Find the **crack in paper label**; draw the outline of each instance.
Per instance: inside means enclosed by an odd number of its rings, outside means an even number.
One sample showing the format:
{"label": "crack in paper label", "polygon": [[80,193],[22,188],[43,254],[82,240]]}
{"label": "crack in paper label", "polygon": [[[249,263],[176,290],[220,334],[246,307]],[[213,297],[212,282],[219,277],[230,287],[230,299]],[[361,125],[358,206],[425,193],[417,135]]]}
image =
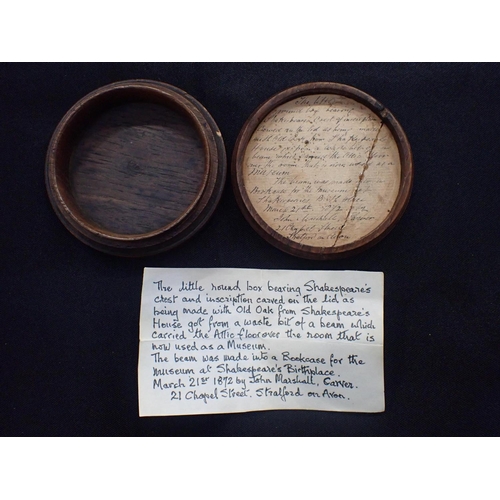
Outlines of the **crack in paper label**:
{"label": "crack in paper label", "polygon": [[393,136],[377,115],[360,103],[347,97],[330,94],[318,94],[298,98],[273,109],[255,130],[247,146],[243,164],[244,185],[250,201],[260,217],[275,231],[295,242],[318,247],[340,246],[358,240],[375,229],[383,222],[394,205],[400,186],[401,167],[398,148]]}

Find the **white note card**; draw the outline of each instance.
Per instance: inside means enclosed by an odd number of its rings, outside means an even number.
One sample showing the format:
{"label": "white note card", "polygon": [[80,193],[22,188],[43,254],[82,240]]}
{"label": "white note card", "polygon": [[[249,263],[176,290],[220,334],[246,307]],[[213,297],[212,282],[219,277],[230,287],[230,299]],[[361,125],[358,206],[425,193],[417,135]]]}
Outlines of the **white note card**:
{"label": "white note card", "polygon": [[383,273],[352,271],[304,271],[219,268],[187,269],[145,268],[141,301],[138,379],[139,379],[139,416],[185,415],[287,409],[364,412],[384,412],[383,341]]}

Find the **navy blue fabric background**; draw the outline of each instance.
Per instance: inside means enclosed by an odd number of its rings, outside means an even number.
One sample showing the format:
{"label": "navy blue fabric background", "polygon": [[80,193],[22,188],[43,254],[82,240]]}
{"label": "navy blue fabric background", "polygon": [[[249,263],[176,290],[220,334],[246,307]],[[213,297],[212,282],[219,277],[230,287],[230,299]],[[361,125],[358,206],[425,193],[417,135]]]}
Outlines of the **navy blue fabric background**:
{"label": "navy blue fabric background", "polygon": [[[500,430],[500,347],[499,240],[500,194],[500,64],[159,64],[0,64],[0,408],[0,434],[8,436],[132,435],[386,436],[498,435]],[[230,159],[236,137],[251,112],[271,95],[293,85],[313,81],[333,81],[355,86],[376,98],[393,112],[408,136],[414,154],[415,180],[411,202],[399,224],[381,243],[356,257],[330,262],[315,262],[289,256],[269,245],[250,228],[237,207],[228,178],[220,205],[204,229],[181,247],[157,256],[131,260],[104,255],[82,244],[63,227],[50,206],[44,186],[44,160],[51,134],[66,111],[80,98],[102,85],[134,77],[165,81],[190,93],[208,109],[220,127]],[[305,411],[276,411],[204,416],[139,418],[137,392],[138,325],[142,270],[146,267],[236,267],[290,269],[348,269],[385,272],[385,361],[386,411],[380,415]]]}

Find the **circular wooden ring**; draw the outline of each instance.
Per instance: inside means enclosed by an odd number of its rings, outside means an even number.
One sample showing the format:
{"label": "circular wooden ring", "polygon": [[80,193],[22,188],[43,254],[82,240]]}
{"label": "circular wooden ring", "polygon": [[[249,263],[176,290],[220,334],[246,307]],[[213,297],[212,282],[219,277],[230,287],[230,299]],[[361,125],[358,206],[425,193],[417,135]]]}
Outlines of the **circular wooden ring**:
{"label": "circular wooden ring", "polygon": [[96,90],[78,101],[66,114],[55,129],[49,145],[46,160],[46,186],[49,198],[57,215],[68,230],[81,241],[98,250],[119,256],[140,256],[156,254],[179,245],[200,230],[213,213],[224,188],[226,172],[226,155],[222,136],[215,122],[206,109],[195,99],[184,91],[165,83],[146,80],[130,80],[111,84]]}
{"label": "circular wooden ring", "polygon": [[[293,255],[305,258],[323,260],[349,256],[359,252],[373,245],[385,237],[400,219],[409,201],[413,182],[413,165],[411,149],[407,138],[402,128],[390,111],[371,96],[355,88],[341,84],[329,82],[315,82],[300,85],[287,89],[273,96],[254,111],[244,125],[237,139],[233,154],[231,171],[233,188],[238,204],[247,220],[257,233],[267,241],[281,250]],[[354,102],[361,111],[366,110],[367,116],[376,116],[380,127],[367,157],[365,166],[357,172],[355,183],[358,189],[368,167],[372,160],[372,153],[379,134],[382,129],[388,137],[392,136],[397,147],[396,158],[399,156],[400,167],[399,188],[394,194],[394,202],[378,225],[354,240],[345,242],[339,240],[343,229],[342,225],[335,237],[333,233],[328,242],[328,234],[323,244],[319,239],[311,245],[291,235],[281,228],[286,224],[271,223],[264,220],[264,213],[251,198],[248,183],[253,191],[258,190],[258,182],[268,182],[264,176],[280,175],[277,169],[283,168],[283,162],[277,161],[277,153],[272,153],[274,147],[284,147],[293,143],[279,142],[288,138],[277,138],[276,129],[267,128],[266,123],[275,124],[282,120],[281,112],[303,102],[311,104],[324,95],[334,95],[339,101]],[[255,169],[255,155],[251,156],[259,141],[273,141],[274,136],[275,141],[265,157],[264,172],[260,171],[260,178],[250,183],[250,167],[246,168],[246,155],[250,154],[248,162],[259,175],[259,169]],[[357,189],[352,193],[351,207],[345,216],[344,227],[349,219],[356,197]],[[329,175],[334,177],[335,171],[331,169]],[[328,168],[328,164],[323,161],[323,168]],[[311,196],[311,204],[317,199]],[[263,189],[259,192],[274,192]],[[268,204],[268,209],[273,211],[273,207]],[[307,173],[304,168],[304,175],[313,175]],[[266,138],[263,131],[268,131]],[[296,155],[292,161],[296,161]]]}

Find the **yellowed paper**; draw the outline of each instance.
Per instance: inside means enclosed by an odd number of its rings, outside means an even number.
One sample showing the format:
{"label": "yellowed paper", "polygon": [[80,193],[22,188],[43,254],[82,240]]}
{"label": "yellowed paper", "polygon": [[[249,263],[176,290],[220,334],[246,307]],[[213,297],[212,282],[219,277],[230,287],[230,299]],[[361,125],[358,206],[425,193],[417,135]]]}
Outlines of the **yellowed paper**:
{"label": "yellowed paper", "polygon": [[243,164],[243,174],[245,189],[253,206],[263,221],[280,234],[293,241],[310,246],[331,247],[352,243],[373,231],[384,221],[394,204],[399,190],[401,170],[398,148],[393,136],[377,115],[357,101],[340,95],[321,94],[301,97],[277,107],[260,123],[249,141]]}

